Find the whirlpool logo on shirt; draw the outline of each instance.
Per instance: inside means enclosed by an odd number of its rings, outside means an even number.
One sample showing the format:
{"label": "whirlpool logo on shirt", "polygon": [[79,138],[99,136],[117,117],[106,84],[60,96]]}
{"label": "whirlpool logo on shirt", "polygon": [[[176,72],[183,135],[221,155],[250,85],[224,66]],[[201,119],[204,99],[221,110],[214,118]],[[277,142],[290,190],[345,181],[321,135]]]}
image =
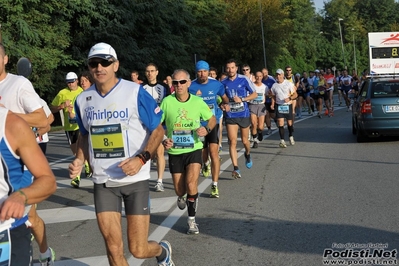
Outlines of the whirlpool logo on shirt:
{"label": "whirlpool logo on shirt", "polygon": [[128,108],[123,109],[119,110],[109,110],[105,108],[101,110],[96,109],[92,106],[91,106],[84,109],[85,114],[87,121],[96,120],[106,120],[107,122],[111,119],[116,119],[127,120],[129,116],[128,109]]}

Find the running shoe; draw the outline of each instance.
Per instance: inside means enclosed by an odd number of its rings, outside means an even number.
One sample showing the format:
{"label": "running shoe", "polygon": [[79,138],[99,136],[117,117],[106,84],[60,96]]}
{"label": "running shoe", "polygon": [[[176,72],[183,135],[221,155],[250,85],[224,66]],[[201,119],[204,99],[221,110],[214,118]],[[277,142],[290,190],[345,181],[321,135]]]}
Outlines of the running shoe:
{"label": "running shoe", "polygon": [[272,134],[272,131],[270,127],[267,132],[267,136],[268,135]]}
{"label": "running shoe", "polygon": [[87,178],[91,178],[92,176],[91,170],[89,165],[88,162],[85,162],[84,166],[85,172],[85,177]]}
{"label": "running shoe", "polygon": [[189,226],[187,233],[188,234],[199,234],[198,224],[196,224],[195,219],[188,219],[188,228]]}
{"label": "running shoe", "polygon": [[293,136],[291,136],[289,137],[290,143],[292,146],[295,145],[295,141]]}
{"label": "running shoe", "polygon": [[164,191],[164,187],[162,182],[157,182],[157,184],[155,186],[155,191],[158,192],[163,192]]}
{"label": "running shoe", "polygon": [[252,148],[258,148],[258,142],[254,141],[256,142],[253,142],[253,144]]}
{"label": "running shoe", "polygon": [[208,162],[204,164],[202,168],[202,175],[206,178],[208,178],[210,176],[211,172],[211,167],[209,162]]}
{"label": "running shoe", "polygon": [[178,197],[177,200],[177,205],[179,209],[184,210],[186,207],[186,195],[185,195],[181,197]]}
{"label": "running shoe", "polygon": [[165,259],[162,261],[158,261],[158,266],[173,266],[175,265],[173,261],[172,260],[172,249],[171,245],[168,241],[164,240],[162,240],[159,244],[167,251],[167,255]]}
{"label": "running shoe", "polygon": [[237,170],[233,170],[232,175],[232,176],[234,179],[241,178],[240,170],[238,168]]}
{"label": "running shoe", "polygon": [[263,139],[263,135],[261,131],[259,134],[258,132],[258,137],[256,138],[260,141],[264,140]]}
{"label": "running shoe", "polygon": [[72,178],[71,185],[75,188],[79,188],[80,184],[80,176],[75,177],[73,180]]}
{"label": "running shoe", "polygon": [[248,155],[244,154],[246,167],[249,169],[252,167],[253,163],[251,157],[251,156],[249,153]]}
{"label": "running shoe", "polygon": [[50,247],[49,246],[50,253],[51,251],[51,256],[47,258],[43,259],[40,259],[39,257],[39,262],[40,266],[53,266],[54,264],[55,258],[55,254],[54,250]]}
{"label": "running shoe", "polygon": [[218,187],[216,185],[212,185],[211,188],[211,192],[210,197],[213,198],[219,198]]}
{"label": "running shoe", "polygon": [[279,144],[279,147],[284,148],[288,147],[287,146],[284,140],[281,140]]}

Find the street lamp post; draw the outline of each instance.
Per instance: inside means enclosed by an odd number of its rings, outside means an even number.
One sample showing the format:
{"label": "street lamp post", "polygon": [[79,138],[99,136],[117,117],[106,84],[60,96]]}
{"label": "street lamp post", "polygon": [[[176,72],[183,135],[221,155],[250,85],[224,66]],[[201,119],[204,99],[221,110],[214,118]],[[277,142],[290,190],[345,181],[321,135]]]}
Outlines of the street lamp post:
{"label": "street lamp post", "polygon": [[338,18],[339,22],[340,37],[341,39],[342,53],[344,61],[345,69],[347,69],[347,67],[345,55],[343,42],[343,38],[342,33],[341,26],[340,22],[344,19],[341,18]]}
{"label": "street lamp post", "polygon": [[266,60],[265,42],[264,31],[263,21],[262,8],[261,0],[259,0],[260,14],[261,29],[262,35],[262,43],[264,59],[264,65],[265,69],[267,67]]}
{"label": "street lamp post", "polygon": [[353,37],[353,41],[354,55],[355,71],[356,75],[357,73],[357,68],[356,53],[355,39],[354,36],[354,28],[352,28]]}

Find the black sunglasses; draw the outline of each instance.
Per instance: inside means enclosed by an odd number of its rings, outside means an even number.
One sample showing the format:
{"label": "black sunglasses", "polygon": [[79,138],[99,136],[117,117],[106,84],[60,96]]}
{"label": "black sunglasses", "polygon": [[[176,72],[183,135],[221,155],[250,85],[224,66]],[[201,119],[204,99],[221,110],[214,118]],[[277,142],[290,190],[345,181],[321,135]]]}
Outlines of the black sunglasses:
{"label": "black sunglasses", "polygon": [[243,71],[248,71],[250,69],[243,69]]}
{"label": "black sunglasses", "polygon": [[103,59],[101,60],[92,60],[88,61],[88,65],[92,68],[97,68],[99,63],[102,67],[107,67],[114,63],[114,61],[110,60]]}
{"label": "black sunglasses", "polygon": [[173,80],[172,83],[172,85],[178,85],[180,83],[182,85],[187,83],[187,80]]}

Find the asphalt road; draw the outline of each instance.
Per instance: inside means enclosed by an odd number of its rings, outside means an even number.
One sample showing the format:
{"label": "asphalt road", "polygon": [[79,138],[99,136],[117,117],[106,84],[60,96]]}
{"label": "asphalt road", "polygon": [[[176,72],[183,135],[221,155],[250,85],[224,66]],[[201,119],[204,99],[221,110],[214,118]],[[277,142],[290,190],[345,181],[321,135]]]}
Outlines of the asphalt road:
{"label": "asphalt road", "polygon": [[[187,235],[186,212],[178,209],[169,172],[164,175],[165,192],[153,192],[157,173],[152,170],[151,185],[152,212],[149,238],[158,241],[166,238],[172,245],[175,265],[327,265],[323,253],[330,248],[332,253],[345,251],[339,245],[352,244],[353,250],[362,250],[353,245],[383,244],[383,251],[390,251],[399,248],[398,175],[399,170],[398,157],[399,138],[376,139],[366,143],[357,143],[351,132],[351,116],[345,109],[335,110],[335,117],[309,117],[305,112],[302,120],[296,120],[294,133],[296,145],[291,147],[288,142],[288,132],[286,132],[287,149],[278,148],[279,138],[276,129],[251,152],[254,163],[252,169],[246,169],[243,156],[238,159],[243,178],[236,180],[231,178],[232,167],[229,162],[227,141],[224,135],[222,171],[219,183],[220,199],[209,198],[211,180],[200,177],[199,188],[201,192],[197,216],[200,232],[197,236]],[[92,185],[91,180],[82,178],[82,187],[78,189],[70,188],[67,167],[72,158],[63,133],[51,133],[47,156],[57,178],[58,190],[48,200],[38,205],[39,213],[47,225],[48,243],[56,250],[57,260],[56,265],[108,265],[104,244],[96,223],[93,206]],[[156,265],[155,259],[137,260],[131,257],[125,240],[125,253],[130,265]],[[34,242],[34,259],[38,257],[38,246]],[[123,227],[126,233],[126,222],[123,217]],[[239,151],[242,156],[242,145],[238,145]],[[365,259],[375,259],[368,255]]]}

